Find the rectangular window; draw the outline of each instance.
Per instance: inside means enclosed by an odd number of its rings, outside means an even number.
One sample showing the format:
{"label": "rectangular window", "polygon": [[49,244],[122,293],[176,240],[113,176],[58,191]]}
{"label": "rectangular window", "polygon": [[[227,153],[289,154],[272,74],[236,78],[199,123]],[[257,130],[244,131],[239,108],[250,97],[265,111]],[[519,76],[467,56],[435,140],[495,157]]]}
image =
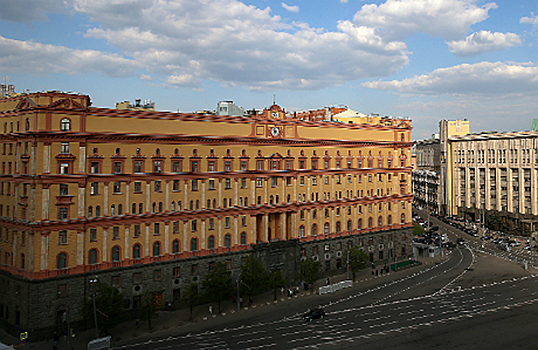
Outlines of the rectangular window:
{"label": "rectangular window", "polygon": [[290,160],[286,160],[286,170],[290,171],[292,168],[292,161]]}
{"label": "rectangular window", "polygon": [[67,288],[67,284],[62,284],[58,285],[57,293],[58,297],[67,297],[68,295]]}
{"label": "rectangular window", "polygon": [[192,265],[191,266],[191,275],[194,276],[198,275],[198,270],[199,272],[198,265],[199,264],[194,264]]}
{"label": "rectangular window", "polygon": [[255,169],[259,170],[263,170],[263,162],[261,161],[257,161],[257,168]]}
{"label": "rectangular window", "polygon": [[154,223],[154,235],[160,235],[160,227],[159,223]]}
{"label": "rectangular window", "polygon": [[214,219],[212,218],[210,218],[208,222],[208,229],[210,230],[214,230]]}
{"label": "rectangular window", "polygon": [[113,229],[113,235],[112,239],[115,240],[119,239],[119,226],[114,226]]}
{"label": "rectangular window", "polygon": [[140,237],[140,233],[141,233],[140,229],[140,225],[139,224],[135,224],[134,227],[133,234],[135,238]]}
{"label": "rectangular window", "polygon": [[230,217],[225,217],[225,228],[230,228]]}
{"label": "rectangular window", "polygon": [[162,171],[162,162],[160,161],[155,161],[154,163],[154,167],[153,172],[156,173],[161,173]]}
{"label": "rectangular window", "polygon": [[92,242],[96,242],[97,240],[97,229],[93,228],[91,229],[90,230],[90,241]]}
{"label": "rectangular window", "polygon": [[197,191],[198,189],[198,181],[197,179],[193,179],[191,182],[191,190],[193,191]]}
{"label": "rectangular window", "polygon": [[134,182],[134,193],[140,193],[142,192],[141,187],[142,187],[142,183],[140,182]]}
{"label": "rectangular window", "polygon": [[116,194],[121,194],[121,182],[114,182],[113,187],[113,193]]}
{"label": "rectangular window", "polygon": [[328,186],[329,182],[329,176],[325,176],[325,184],[327,184]]}
{"label": "rectangular window", "polygon": [[192,220],[191,223],[191,231],[193,232],[197,231],[197,222],[196,220]]}
{"label": "rectangular window", "polygon": [[154,270],[154,281],[159,281],[161,280],[162,272],[160,269],[158,270]]}
{"label": "rectangular window", "polygon": [[60,190],[59,192],[60,196],[67,196],[68,194],[68,185],[66,184],[60,184]]}
{"label": "rectangular window", "polygon": [[208,189],[211,190],[215,190],[215,180],[212,180],[212,179],[208,181]]}
{"label": "rectangular window", "polygon": [[179,233],[179,221],[174,221],[173,224],[173,233],[175,234]]}
{"label": "rectangular window", "polygon": [[116,288],[120,287],[121,285],[121,280],[120,276],[113,276],[112,279],[112,286]]}
{"label": "rectangular window", "polygon": [[133,273],[133,284],[140,284],[142,282],[141,273],[137,272],[139,273]]}
{"label": "rectangular window", "polygon": [[241,161],[241,171],[246,171],[247,169],[247,162],[245,161]]}
{"label": "rectangular window", "polygon": [[312,160],[312,169],[317,170],[318,165],[317,164],[317,160]]}
{"label": "rectangular window", "polygon": [[113,168],[114,170],[114,174],[121,174],[122,172],[122,163],[120,162],[114,162]]}
{"label": "rectangular window", "polygon": [[245,178],[241,178],[241,188],[247,188],[247,179]]}
{"label": "rectangular window", "polygon": [[231,163],[230,161],[226,161],[225,164],[225,169],[223,169],[227,172],[230,172],[231,170]]}
{"label": "rectangular window", "polygon": [[90,171],[90,173],[95,174],[99,173],[99,162],[91,162]]}
{"label": "rectangular window", "polygon": [[98,193],[98,189],[99,187],[97,182],[93,182],[95,183],[91,183],[90,188],[90,194],[93,195],[97,195]]}
{"label": "rectangular window", "polygon": [[[69,174],[69,163],[60,163],[60,174],[63,175]],[[11,174],[11,171],[10,172]]]}
{"label": "rectangular window", "polygon": [[179,161],[176,161],[172,162],[172,171],[178,173],[181,171],[180,167],[180,163]]}
{"label": "rectangular window", "polygon": [[271,177],[271,183],[272,187],[277,187],[278,185],[278,178],[276,177]]}
{"label": "rectangular window", "polygon": [[172,189],[175,193],[176,192],[180,191],[180,180],[173,180],[173,185]]}
{"label": "rectangular window", "polygon": [[231,189],[231,180],[230,178],[226,178],[225,181],[225,189]]}
{"label": "rectangular window", "polygon": [[291,186],[292,184],[292,177],[286,177],[286,184],[287,186]]}
{"label": "rectangular window", "polygon": [[58,216],[59,220],[67,220],[68,218],[68,208],[58,208],[59,212]]}
{"label": "rectangular window", "polygon": [[300,185],[303,186],[305,185],[305,178],[304,176],[300,176]]}
{"label": "rectangular window", "polygon": [[199,167],[198,166],[198,161],[192,161],[191,164],[191,172],[198,172]]}
{"label": "rectangular window", "polygon": [[156,180],[154,183],[154,192],[161,192],[161,182],[160,180]]}
{"label": "rectangular window", "polygon": [[214,172],[215,170],[215,162],[213,161],[209,161],[208,164],[208,172]]}
{"label": "rectangular window", "polygon": [[177,278],[180,277],[181,277],[181,271],[180,267],[174,267],[173,270],[173,277]]}
{"label": "rectangular window", "polygon": [[317,186],[317,176],[313,176],[312,175],[311,180],[313,186]]}
{"label": "rectangular window", "polygon": [[[69,152],[69,143],[67,142],[62,142],[61,145],[61,153],[66,154],[70,153]],[[10,145],[11,147],[11,144]],[[11,152],[10,153],[11,155]]]}
{"label": "rectangular window", "polygon": [[135,161],[134,164],[134,173],[142,173],[142,162],[140,161]]}
{"label": "rectangular window", "polygon": [[262,186],[262,178],[258,177],[257,179],[256,177],[256,186],[257,188],[261,188]]}
{"label": "rectangular window", "polygon": [[63,230],[64,231],[59,231],[59,239],[58,244],[63,245],[67,244],[67,231]]}

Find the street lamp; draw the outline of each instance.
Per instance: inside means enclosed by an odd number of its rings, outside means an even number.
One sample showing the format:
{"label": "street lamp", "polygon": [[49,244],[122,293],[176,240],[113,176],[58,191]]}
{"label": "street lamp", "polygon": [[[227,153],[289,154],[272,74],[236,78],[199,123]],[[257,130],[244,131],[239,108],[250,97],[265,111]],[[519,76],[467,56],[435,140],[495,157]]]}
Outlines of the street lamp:
{"label": "street lamp", "polygon": [[96,334],[96,339],[99,339],[99,335],[97,318],[96,299],[96,293],[95,291],[98,281],[97,277],[94,278],[89,280],[89,281],[92,286],[93,307],[94,311],[95,330]]}

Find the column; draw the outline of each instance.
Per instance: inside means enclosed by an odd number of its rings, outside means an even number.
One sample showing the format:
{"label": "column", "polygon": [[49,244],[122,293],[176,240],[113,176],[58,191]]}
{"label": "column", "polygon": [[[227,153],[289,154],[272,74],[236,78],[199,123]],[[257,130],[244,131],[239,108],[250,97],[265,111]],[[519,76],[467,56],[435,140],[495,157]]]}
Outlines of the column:
{"label": "column", "polygon": [[[217,220],[218,220],[218,243],[217,247],[220,248],[223,246],[222,243],[222,216],[219,216]],[[219,184],[220,186],[220,181]]]}
{"label": "column", "polygon": [[188,233],[187,235],[188,229],[188,221],[186,220],[183,221],[184,227],[183,232],[184,252],[188,252],[189,251],[188,242]]}
{"label": "column", "polygon": [[200,244],[200,248],[201,250],[205,250],[206,248],[206,223],[205,219],[201,219],[201,233]]}
{"label": "column", "polygon": [[169,241],[170,243],[169,230],[169,226],[170,222],[169,221],[165,221],[165,233],[164,231],[165,239],[164,254],[169,254],[170,252],[170,248]]}
{"label": "column", "polygon": [[[169,202],[170,194],[170,180],[166,180],[165,183],[165,211],[169,211],[170,209],[170,200]],[[203,209],[203,204],[202,207]]]}
{"label": "column", "polygon": [[104,227],[106,228],[103,228],[103,240],[102,257],[102,262],[107,262],[108,260],[108,227]]}
{"label": "column", "polygon": [[78,230],[77,231],[77,253],[76,262],[77,266],[83,265],[84,263],[84,259],[85,235],[85,231],[81,229],[80,229]]}
{"label": "column", "polygon": [[150,255],[150,225],[151,224],[147,223],[145,225],[145,257],[151,256]]}
{"label": "column", "polygon": [[218,204],[217,208],[223,208],[222,203],[222,179],[219,178],[218,181]]}
{"label": "column", "polygon": [[[306,176],[306,180],[307,190],[306,194],[308,198],[306,198],[307,202],[311,202],[312,201],[311,188],[311,176]],[[306,229],[305,231],[305,237],[306,235]]]}
{"label": "column", "polygon": [[86,184],[81,182],[79,183],[78,184],[78,217],[81,218],[86,216],[86,204],[85,206],[86,198],[85,192],[86,190]]}
{"label": "column", "polygon": [[125,203],[125,207],[124,211],[126,214],[131,213],[130,193],[130,183],[128,180],[126,183],[126,194],[125,199],[126,199]]}
{"label": "column", "polygon": [[293,180],[293,197],[291,202],[297,202],[298,192],[297,183],[297,179],[294,175]]}
{"label": "column", "polygon": [[298,234],[297,229],[297,214],[298,213],[294,212],[291,214],[292,218],[292,226],[291,230],[292,230],[291,234],[291,238],[297,238]]}
{"label": "column", "polygon": [[50,184],[44,184],[46,183],[42,184],[42,209],[41,220],[48,220],[49,218],[49,188]]}
{"label": "column", "polygon": [[50,232],[45,232],[41,234],[41,265],[40,269],[41,271],[50,269],[49,268],[48,264],[49,254],[49,236]]}
{"label": "column", "polygon": [[34,240],[36,236],[32,232],[28,231],[28,263],[27,267],[28,266],[27,270],[32,271],[34,271]]}
{"label": "column", "polygon": [[146,181],[146,212],[150,212],[151,210],[151,181]]}
{"label": "column", "polygon": [[234,206],[237,207],[238,205],[238,178],[234,178]]}
{"label": "column", "polygon": [[239,245],[239,237],[238,239],[239,234],[238,215],[234,215],[234,243],[232,243],[236,246]]}
{"label": "column", "polygon": [[257,243],[257,222],[256,217],[257,216],[253,215],[251,216],[250,217],[250,237],[248,240],[248,242]]}
{"label": "column", "polygon": [[201,209],[207,209],[206,206],[206,183],[205,179],[203,180],[201,180],[202,192],[202,198]]}
{"label": "column", "polygon": [[256,187],[255,178],[254,178],[252,179],[251,180],[251,184],[250,188],[251,196],[250,205],[254,206],[257,204],[256,197]]}
{"label": "column", "polygon": [[79,145],[79,156],[78,173],[81,174],[85,174],[86,172],[86,158],[87,150],[86,143],[84,142],[80,142]]}
{"label": "column", "polygon": [[189,209],[188,202],[188,180],[185,180],[184,183],[184,199],[183,210],[187,210]]}
{"label": "column", "polygon": [[130,246],[129,245],[129,239],[130,227],[129,225],[125,225],[124,228],[124,250],[123,248],[124,253],[124,257],[125,259],[129,259]]}
{"label": "column", "polygon": [[262,202],[266,205],[268,204],[269,194],[269,181],[268,183],[269,178],[265,177],[264,179],[263,177],[263,183],[264,189],[263,187],[264,195],[264,202]]}
{"label": "column", "polygon": [[261,237],[263,242],[268,242],[268,238],[269,220],[268,222],[269,216],[266,214],[263,215],[262,224],[262,233]]}
{"label": "column", "polygon": [[103,192],[104,196],[103,210],[104,216],[108,216],[109,210],[108,206],[109,188],[109,183],[107,182],[104,183],[104,188]]}
{"label": "column", "polygon": [[43,173],[46,174],[50,174],[51,168],[51,153],[50,155],[51,149],[51,144],[50,142],[46,142],[44,143],[43,156]]}

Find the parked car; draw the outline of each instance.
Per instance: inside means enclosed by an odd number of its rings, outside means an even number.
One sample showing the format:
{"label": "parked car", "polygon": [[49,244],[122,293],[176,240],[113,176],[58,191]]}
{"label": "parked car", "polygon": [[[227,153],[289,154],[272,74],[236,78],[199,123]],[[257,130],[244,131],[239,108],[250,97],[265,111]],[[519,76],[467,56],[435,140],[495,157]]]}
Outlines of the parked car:
{"label": "parked car", "polygon": [[306,313],[303,315],[303,319],[310,322],[311,321],[314,319],[324,318],[325,316],[325,311],[322,309],[313,309],[315,310],[310,310]]}

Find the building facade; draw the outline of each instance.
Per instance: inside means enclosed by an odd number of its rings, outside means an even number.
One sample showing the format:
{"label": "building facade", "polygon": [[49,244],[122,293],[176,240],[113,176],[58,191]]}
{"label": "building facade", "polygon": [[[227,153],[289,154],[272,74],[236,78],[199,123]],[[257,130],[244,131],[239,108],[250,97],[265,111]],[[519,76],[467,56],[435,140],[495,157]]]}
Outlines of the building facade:
{"label": "building facade", "polygon": [[524,234],[531,234],[537,230],[538,214],[538,205],[537,201],[538,189],[538,132],[528,131],[524,132],[472,134],[465,136],[453,137],[448,140],[448,152],[454,157],[449,172],[453,173],[453,181],[448,193],[453,193],[450,210],[450,214],[459,215],[473,221],[483,221],[485,216],[497,215],[511,230]]}
{"label": "building facade", "polygon": [[80,301],[90,295],[90,280],[96,278],[119,289],[125,297],[127,309],[137,309],[143,292],[152,292],[157,301],[167,307],[179,299],[183,288],[200,282],[216,261],[223,261],[236,277],[247,254],[255,254],[268,269],[280,269],[291,284],[298,281],[298,266],[301,259],[311,257],[321,261],[327,273],[343,268],[342,253],[349,245],[363,246],[373,262],[386,263],[389,258],[408,257],[412,252],[411,189],[411,120],[370,117],[353,123],[321,120],[301,120],[274,104],[258,115],[228,116],[157,112],[150,108],[130,108],[128,104],[120,109],[93,108],[87,95],[47,92],[0,99],[0,127],[2,172],[0,176],[0,294],[0,323],[13,333],[32,329],[34,334],[48,334],[65,323],[67,314],[73,322],[81,320]]}

